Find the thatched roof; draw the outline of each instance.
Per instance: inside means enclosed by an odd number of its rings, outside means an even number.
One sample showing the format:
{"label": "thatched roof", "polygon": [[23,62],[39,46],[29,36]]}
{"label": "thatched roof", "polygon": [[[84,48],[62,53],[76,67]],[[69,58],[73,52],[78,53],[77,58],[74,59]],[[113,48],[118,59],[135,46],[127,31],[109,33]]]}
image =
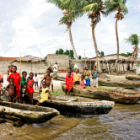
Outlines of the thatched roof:
{"label": "thatched roof", "polygon": [[[26,55],[26,56],[21,57],[21,61],[24,62],[40,62],[45,60],[40,57],[38,57],[30,55]],[[19,58],[14,61],[18,61],[19,63],[20,59],[20,58]]]}

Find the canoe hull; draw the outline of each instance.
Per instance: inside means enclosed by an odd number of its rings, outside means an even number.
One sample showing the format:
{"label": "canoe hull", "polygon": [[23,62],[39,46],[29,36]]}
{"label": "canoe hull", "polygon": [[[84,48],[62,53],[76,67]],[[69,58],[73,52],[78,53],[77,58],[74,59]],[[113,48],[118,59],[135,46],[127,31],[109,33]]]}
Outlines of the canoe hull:
{"label": "canoe hull", "polygon": [[124,77],[128,80],[140,80],[140,76],[136,75],[127,75]]}
{"label": "canoe hull", "polygon": [[0,101],[0,115],[4,117],[9,116],[13,116],[20,119],[23,123],[41,123],[45,122],[58,115],[59,115],[59,112],[56,110],[51,108],[47,108],[36,106],[22,104],[12,103],[8,102]]}
{"label": "canoe hull", "polygon": [[[88,98],[97,99],[104,100],[115,101],[116,103],[129,104],[134,104],[138,102],[140,98],[140,94],[136,94],[134,96],[132,92],[132,95],[128,95],[131,93],[118,92],[115,90],[101,89],[103,88],[99,89],[101,88],[93,88],[92,90],[86,89],[81,89],[74,87],[71,93],[70,94],[74,96],[86,97]],[[62,84],[62,90],[64,90],[64,84]]]}

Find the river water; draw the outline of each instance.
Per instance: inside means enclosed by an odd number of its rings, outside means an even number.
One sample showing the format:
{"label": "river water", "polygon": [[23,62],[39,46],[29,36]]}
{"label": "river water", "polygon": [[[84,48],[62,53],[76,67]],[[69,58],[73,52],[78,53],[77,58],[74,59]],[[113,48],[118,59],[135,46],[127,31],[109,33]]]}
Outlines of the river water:
{"label": "river water", "polygon": [[29,125],[25,124],[24,126],[17,128],[18,127],[13,127],[12,124],[8,123],[4,124],[0,124],[0,139],[9,140],[44,140],[48,139],[53,140],[93,140],[91,139],[100,140],[113,140],[111,139],[120,140],[133,140],[140,139],[140,103],[133,105],[127,105],[115,104],[115,106],[111,112],[109,114],[105,115],[83,116],[79,118],[62,116],[62,115],[55,117],[51,120],[42,124],[35,124]]}

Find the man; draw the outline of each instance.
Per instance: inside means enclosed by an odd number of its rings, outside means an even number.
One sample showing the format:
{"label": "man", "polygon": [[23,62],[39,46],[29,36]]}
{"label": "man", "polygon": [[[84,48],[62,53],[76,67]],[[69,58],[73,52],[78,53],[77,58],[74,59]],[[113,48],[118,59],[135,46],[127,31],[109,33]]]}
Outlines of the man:
{"label": "man", "polygon": [[53,78],[56,79],[57,79],[57,70],[58,70],[57,66],[57,62],[54,63],[56,64],[52,67],[54,68],[53,71]]}
{"label": "man", "polygon": [[85,68],[84,74],[86,82],[86,86],[90,86],[90,77],[91,71],[90,71],[88,66],[86,66],[86,70]]}
{"label": "man", "polygon": [[[3,75],[0,71],[0,94],[1,94],[1,90],[3,89],[1,89],[2,85],[1,83],[3,83]],[[0,99],[1,101],[1,97]]]}

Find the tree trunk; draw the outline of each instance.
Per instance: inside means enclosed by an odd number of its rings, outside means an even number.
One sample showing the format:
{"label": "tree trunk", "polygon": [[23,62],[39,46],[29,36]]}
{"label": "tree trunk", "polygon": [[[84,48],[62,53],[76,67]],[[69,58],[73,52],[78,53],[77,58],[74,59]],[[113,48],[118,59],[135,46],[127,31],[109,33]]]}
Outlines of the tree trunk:
{"label": "tree trunk", "polygon": [[117,25],[118,19],[116,17],[115,27],[116,35],[117,49],[117,56],[116,61],[115,68],[117,71],[118,73],[118,68],[119,54],[119,43],[118,32]]}
{"label": "tree trunk", "polygon": [[75,57],[77,61],[78,59],[78,58],[74,45],[72,36],[71,31],[71,27],[70,26],[68,27],[69,31],[70,43],[71,43],[72,49],[74,53],[74,57]]}
{"label": "tree trunk", "polygon": [[101,72],[102,72],[100,65],[99,59],[98,56],[98,50],[96,42],[95,33],[94,32],[95,26],[92,26],[92,34],[94,45],[96,56],[97,65],[97,69]]}

